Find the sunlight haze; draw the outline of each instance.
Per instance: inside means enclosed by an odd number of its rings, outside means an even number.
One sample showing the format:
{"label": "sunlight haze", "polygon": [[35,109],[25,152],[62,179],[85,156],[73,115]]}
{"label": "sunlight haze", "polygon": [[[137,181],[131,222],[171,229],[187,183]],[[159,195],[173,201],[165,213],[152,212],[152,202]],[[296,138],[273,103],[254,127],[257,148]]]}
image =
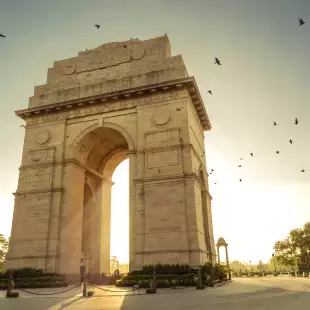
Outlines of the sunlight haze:
{"label": "sunlight haze", "polygon": [[[310,39],[310,0],[284,0],[229,0],[215,1],[191,0],[126,1],[58,0],[51,1],[33,0],[0,0],[0,32],[8,36],[0,40],[0,80],[1,108],[0,119],[1,127],[0,142],[1,148],[0,209],[0,232],[9,238],[15,197],[11,194],[16,191],[24,137],[23,120],[14,115],[14,111],[27,108],[29,97],[33,95],[34,87],[45,83],[47,71],[54,61],[76,56],[82,50],[93,48],[108,42],[122,41],[137,38],[144,40],[167,34],[171,44],[172,55],[182,54],[189,75],[195,77],[212,125],[211,131],[205,133],[206,158],[208,171],[214,168],[214,173],[208,177],[212,202],[213,222],[215,238],[224,237],[229,245],[230,260],[250,261],[268,261],[272,254],[275,241],[285,238],[291,229],[303,226],[310,218],[310,89]],[[112,198],[112,222],[111,255],[117,256],[122,264],[128,261],[128,161],[123,161],[116,170],[113,177]],[[302,27],[298,27],[298,16],[309,21]],[[214,65],[214,57],[220,57],[222,66]],[[299,126],[294,125],[295,116],[300,120]],[[98,22],[102,27],[97,31],[94,26]],[[206,94],[211,88],[213,95]],[[273,121],[277,122],[279,126],[273,126]]]}

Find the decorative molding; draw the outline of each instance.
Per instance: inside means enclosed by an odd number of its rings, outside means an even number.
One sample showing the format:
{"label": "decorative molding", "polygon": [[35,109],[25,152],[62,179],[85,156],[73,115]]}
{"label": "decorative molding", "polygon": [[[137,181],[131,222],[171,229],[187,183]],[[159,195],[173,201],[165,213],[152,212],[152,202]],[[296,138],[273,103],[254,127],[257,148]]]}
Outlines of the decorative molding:
{"label": "decorative molding", "polygon": [[13,194],[15,197],[31,195],[43,194],[50,193],[64,193],[65,188],[47,188],[43,189],[30,190],[24,191],[17,191],[14,193]]}
{"label": "decorative molding", "polygon": [[[89,95],[84,98],[80,98],[69,100],[59,103],[59,102],[35,107],[16,111],[16,115],[27,120],[27,125],[36,125],[40,123],[48,121],[63,121],[73,114],[72,109],[79,108],[81,103],[88,105],[84,109],[96,104],[105,102],[101,107],[101,111],[97,110],[93,113],[87,112],[91,114],[103,113],[117,109],[112,107],[115,102],[112,97],[117,97],[121,100],[126,99],[131,95],[134,99],[129,100],[130,104],[126,105],[125,109],[151,104],[150,99],[137,100],[142,94],[145,98],[145,93],[151,94],[151,90],[155,90],[158,92],[169,92],[174,91],[174,97],[171,97],[170,100],[177,100],[178,98],[176,90],[188,90],[189,95],[194,106],[201,123],[204,130],[211,130],[211,125],[202,100],[194,77],[187,77],[154,84],[116,91],[111,91],[110,93],[95,95]],[[66,110],[64,114],[58,111],[62,109]],[[29,121],[29,117],[34,117],[34,118]],[[188,98],[188,94],[183,97],[184,98]],[[42,114],[44,114],[43,118],[43,122],[42,118]],[[79,117],[77,115],[72,117]],[[105,104],[109,102],[109,105]]]}

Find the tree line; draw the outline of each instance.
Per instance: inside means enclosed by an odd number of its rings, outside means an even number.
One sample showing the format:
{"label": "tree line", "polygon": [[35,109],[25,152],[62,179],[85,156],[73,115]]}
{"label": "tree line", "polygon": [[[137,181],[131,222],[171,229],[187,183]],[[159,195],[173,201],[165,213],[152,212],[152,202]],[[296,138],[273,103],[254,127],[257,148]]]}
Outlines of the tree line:
{"label": "tree line", "polygon": [[279,263],[290,268],[294,271],[298,268],[299,269],[310,269],[310,222],[308,222],[301,228],[296,228],[290,231],[289,235],[285,239],[281,240],[275,242],[274,247],[275,252],[274,259]]}

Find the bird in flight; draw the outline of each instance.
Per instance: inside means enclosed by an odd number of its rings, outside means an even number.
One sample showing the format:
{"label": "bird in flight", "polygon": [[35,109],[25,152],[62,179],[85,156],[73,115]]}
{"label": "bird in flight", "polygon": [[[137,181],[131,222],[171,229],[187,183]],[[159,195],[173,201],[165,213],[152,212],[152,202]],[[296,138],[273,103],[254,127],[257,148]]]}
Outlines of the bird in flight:
{"label": "bird in flight", "polygon": [[97,24],[94,26],[98,29],[101,27],[99,26],[101,25]]}
{"label": "bird in flight", "polygon": [[305,172],[304,168],[303,170],[302,168],[301,172]]}
{"label": "bird in flight", "polygon": [[206,93],[210,93],[208,94],[212,95],[212,91],[210,90]]}
{"label": "bird in flight", "polygon": [[240,182],[242,182],[242,179],[239,179]]}
{"label": "bird in flight", "polygon": [[279,154],[279,151],[276,151],[277,154]]}
{"label": "bird in flight", "polygon": [[255,155],[252,153],[249,154],[253,157]]}
{"label": "bird in flight", "polygon": [[276,126],[277,126],[277,124],[274,120],[273,125]]}
{"label": "bird in flight", "polygon": [[6,36],[0,33],[0,37],[1,37],[5,38]]}
{"label": "bird in flight", "polygon": [[297,118],[295,118],[295,120],[294,124],[297,125],[298,125],[299,122]]}
{"label": "bird in flight", "polygon": [[293,142],[291,138],[289,141],[292,145]]}
{"label": "bird in flight", "polygon": [[240,158],[240,160],[243,160],[243,158]]}
{"label": "bird in flight", "polygon": [[214,64],[221,65],[221,64],[220,60],[216,57],[215,56],[215,60]]}
{"label": "bird in flight", "polygon": [[305,24],[305,21],[303,19],[299,18],[299,26],[301,26]]}
{"label": "bird in flight", "polygon": [[242,167],[240,164],[238,167]]}

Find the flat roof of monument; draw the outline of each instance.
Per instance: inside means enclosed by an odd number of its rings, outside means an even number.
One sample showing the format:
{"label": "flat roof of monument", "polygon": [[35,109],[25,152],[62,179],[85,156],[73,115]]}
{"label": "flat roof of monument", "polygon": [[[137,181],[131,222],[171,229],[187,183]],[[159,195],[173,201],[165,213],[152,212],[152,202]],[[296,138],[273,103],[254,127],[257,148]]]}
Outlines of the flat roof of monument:
{"label": "flat roof of monument", "polygon": [[15,114],[23,119],[30,116],[37,115],[45,115],[53,112],[57,112],[61,109],[70,109],[79,107],[82,105],[88,105],[97,104],[101,102],[107,103],[111,101],[133,98],[134,97],[139,97],[144,94],[156,91],[162,91],[160,92],[170,91],[174,89],[178,89],[187,88],[196,111],[201,123],[203,130],[207,131],[211,129],[211,124],[206,110],[195,79],[192,75],[191,77],[177,79],[159,83],[151,84],[123,90],[106,93],[88,97],[83,97],[62,102],[56,102],[52,104],[43,105],[25,109],[15,111]]}

